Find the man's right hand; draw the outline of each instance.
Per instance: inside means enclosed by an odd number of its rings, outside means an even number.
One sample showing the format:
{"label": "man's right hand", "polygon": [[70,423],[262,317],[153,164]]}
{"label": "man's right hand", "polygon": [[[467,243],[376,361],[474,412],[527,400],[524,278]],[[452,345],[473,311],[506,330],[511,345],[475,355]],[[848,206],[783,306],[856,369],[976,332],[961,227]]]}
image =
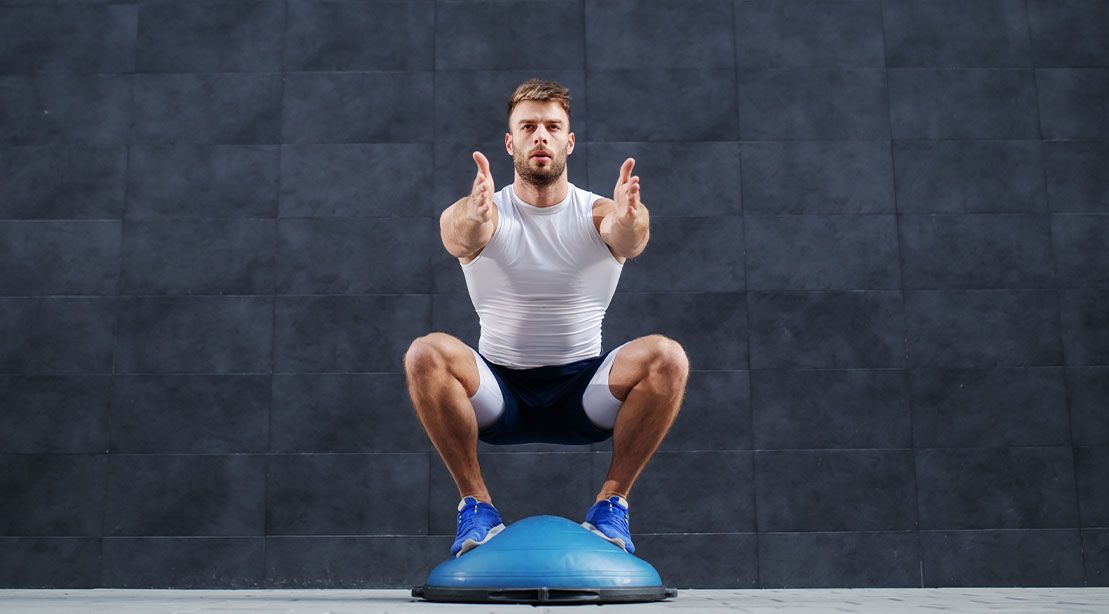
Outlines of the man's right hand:
{"label": "man's right hand", "polygon": [[492,199],[494,191],[494,185],[487,158],[480,152],[476,151],[472,154],[477,167],[477,172],[471,193],[466,205],[465,219],[481,224],[492,221],[492,210],[494,206]]}

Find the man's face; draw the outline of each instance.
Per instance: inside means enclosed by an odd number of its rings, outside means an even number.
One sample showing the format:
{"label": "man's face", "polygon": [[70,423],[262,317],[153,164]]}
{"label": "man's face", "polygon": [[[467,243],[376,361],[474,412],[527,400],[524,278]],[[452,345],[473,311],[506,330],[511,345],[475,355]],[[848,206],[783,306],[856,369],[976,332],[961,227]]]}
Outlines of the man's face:
{"label": "man's face", "polygon": [[575,136],[569,129],[569,117],[557,102],[522,101],[514,108],[510,117],[510,132],[505,135],[506,150],[513,156],[515,169],[522,179],[536,186],[545,186],[555,182],[564,174],[568,155],[573,151]]}

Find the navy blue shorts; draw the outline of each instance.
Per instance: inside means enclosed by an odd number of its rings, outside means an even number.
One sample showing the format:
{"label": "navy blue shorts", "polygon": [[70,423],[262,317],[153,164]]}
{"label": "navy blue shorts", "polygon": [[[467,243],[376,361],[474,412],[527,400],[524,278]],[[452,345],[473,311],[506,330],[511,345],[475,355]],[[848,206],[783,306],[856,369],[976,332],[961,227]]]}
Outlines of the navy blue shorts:
{"label": "navy blue shorts", "polygon": [[606,440],[612,436],[612,431],[600,428],[590,421],[582,405],[582,398],[587,386],[612,349],[596,357],[556,366],[545,366],[527,369],[516,369],[495,364],[481,356],[494,375],[504,400],[504,411],[497,421],[479,433],[479,439],[484,442],[497,445],[531,443],[550,443],[576,445],[586,445]]}

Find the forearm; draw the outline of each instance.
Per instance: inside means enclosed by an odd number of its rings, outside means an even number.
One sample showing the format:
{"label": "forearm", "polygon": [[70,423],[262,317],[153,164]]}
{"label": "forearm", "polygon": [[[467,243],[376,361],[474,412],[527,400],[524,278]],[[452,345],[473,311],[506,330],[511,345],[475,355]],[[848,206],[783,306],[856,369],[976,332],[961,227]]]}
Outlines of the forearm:
{"label": "forearm", "polygon": [[618,211],[614,210],[607,215],[613,219],[605,221],[611,226],[609,237],[613,250],[620,255],[627,258],[632,258],[639,255],[644,249],[649,238],[649,215],[646,208],[640,203],[641,212],[630,227],[626,227],[616,219]]}
{"label": "forearm", "polygon": [[465,206],[470,197],[466,196],[457,201],[443,213],[440,220],[441,236],[444,244],[452,255],[459,257],[465,256],[476,251],[487,243],[493,233],[493,224],[491,220],[483,224],[467,218]]}

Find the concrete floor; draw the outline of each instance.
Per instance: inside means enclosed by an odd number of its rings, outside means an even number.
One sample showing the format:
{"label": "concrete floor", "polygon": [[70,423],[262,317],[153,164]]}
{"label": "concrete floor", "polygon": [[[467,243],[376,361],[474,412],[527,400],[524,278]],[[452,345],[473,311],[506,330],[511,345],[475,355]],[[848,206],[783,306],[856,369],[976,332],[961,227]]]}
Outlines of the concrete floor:
{"label": "concrete floor", "polygon": [[[545,612],[564,614],[573,611],[573,606],[482,605],[440,604],[413,599],[407,590],[134,590],[112,589],[69,590],[19,590],[0,590],[0,611],[4,614],[270,614],[366,614],[380,612],[430,613],[461,612]],[[872,614],[897,612],[1040,613],[1056,612],[1109,614],[1109,588],[944,588],[940,589],[803,589],[781,590],[680,590],[677,599],[647,604],[606,605],[601,607],[632,613],[731,612],[777,614],[808,612],[847,612]],[[586,606],[586,613],[598,606]]]}

